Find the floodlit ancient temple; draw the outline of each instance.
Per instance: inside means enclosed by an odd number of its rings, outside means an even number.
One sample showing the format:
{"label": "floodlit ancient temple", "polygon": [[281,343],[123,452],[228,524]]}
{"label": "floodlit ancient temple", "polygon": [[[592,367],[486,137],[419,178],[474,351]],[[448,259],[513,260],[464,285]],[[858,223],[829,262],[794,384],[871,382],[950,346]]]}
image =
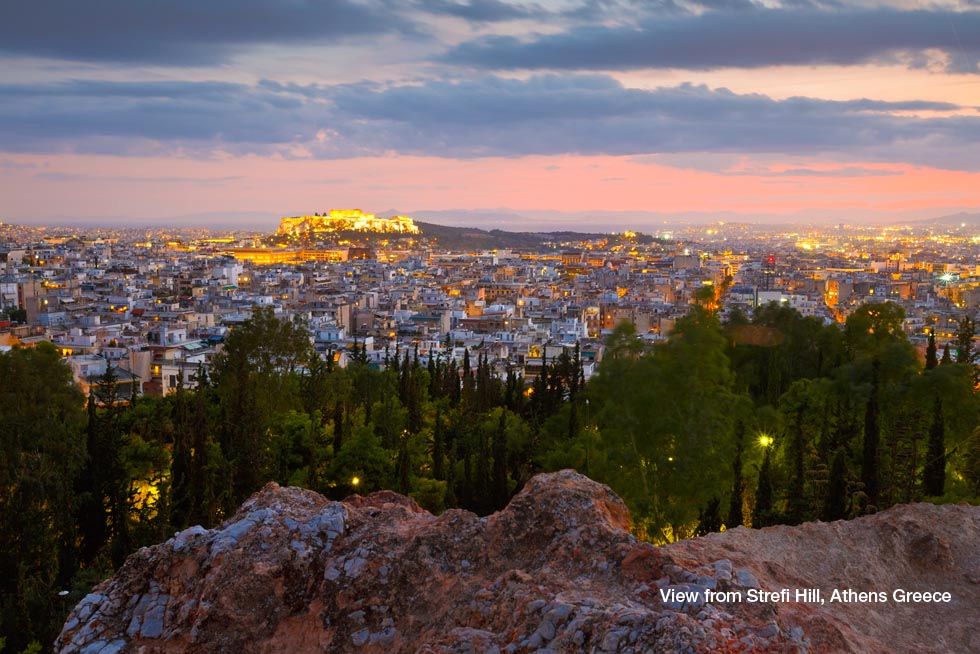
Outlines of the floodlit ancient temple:
{"label": "floodlit ancient temple", "polygon": [[358,231],[392,233],[419,233],[419,229],[414,223],[412,219],[405,216],[393,216],[389,218],[381,218],[369,213],[365,213],[358,209],[330,210],[328,214],[321,215],[317,214],[304,216],[282,218],[277,233],[286,236],[297,236],[309,233],[326,233],[344,231]]}

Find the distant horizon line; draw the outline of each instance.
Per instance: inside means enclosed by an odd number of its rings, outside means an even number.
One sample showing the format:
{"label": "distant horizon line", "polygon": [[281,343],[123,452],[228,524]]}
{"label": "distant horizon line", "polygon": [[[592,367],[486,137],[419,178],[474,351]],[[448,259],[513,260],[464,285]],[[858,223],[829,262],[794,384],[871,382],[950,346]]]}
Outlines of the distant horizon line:
{"label": "distant horizon line", "polygon": [[[909,212],[863,211],[863,217],[830,213],[821,216],[803,215],[804,211],[788,214],[742,214],[737,212],[695,211],[662,213],[642,210],[622,210],[568,211],[500,208],[438,209],[367,211],[379,216],[404,215],[418,222],[472,229],[534,232],[579,231],[613,233],[625,230],[646,231],[728,223],[745,224],[757,227],[826,227],[842,224],[854,228],[868,227],[921,226],[934,221],[953,221],[962,218],[980,226],[980,207],[940,207]],[[193,213],[159,217],[99,216],[61,216],[25,218],[0,217],[0,225],[55,229],[64,228],[197,229],[210,230],[219,229],[274,233],[282,217],[313,215],[313,212],[272,212],[243,210]],[[596,225],[596,219],[605,219],[609,225]],[[498,224],[487,224],[488,219],[498,219]]]}

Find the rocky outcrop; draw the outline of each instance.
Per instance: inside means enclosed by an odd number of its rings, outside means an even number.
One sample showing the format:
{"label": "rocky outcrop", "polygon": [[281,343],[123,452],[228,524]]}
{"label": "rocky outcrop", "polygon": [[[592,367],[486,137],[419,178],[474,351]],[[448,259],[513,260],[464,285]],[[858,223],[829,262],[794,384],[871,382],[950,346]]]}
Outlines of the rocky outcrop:
{"label": "rocky outcrop", "polygon": [[[849,521],[807,523],[797,527],[774,527],[758,530],[742,528],[673,544],[668,549],[677,562],[688,563],[724,558],[753,573],[761,586],[771,590],[817,588],[824,602],[782,602],[777,605],[779,623],[785,628],[800,628],[811,644],[810,652],[845,653],[967,654],[980,652],[980,506],[917,504],[897,506],[881,513]],[[853,601],[831,602],[833,591],[849,590],[859,593],[885,593],[885,599],[867,597]],[[950,593],[949,601],[918,601],[913,597],[903,597],[900,591]]]}
{"label": "rocky outcrop", "polygon": [[[559,652],[929,652],[888,638],[888,633],[906,633],[910,614],[892,604],[877,607],[875,615],[834,611],[836,607],[771,601],[717,601],[708,591],[738,593],[791,586],[807,588],[864,581],[922,590],[956,590],[958,602],[972,602],[972,614],[962,610],[976,628],[978,567],[962,568],[976,557],[980,511],[971,508],[911,506],[855,522],[753,531],[744,529],[661,548],[639,542],[628,533],[628,513],[622,501],[609,489],[569,470],[533,478],[502,512],[483,518],[456,509],[434,517],[406,498],[387,491],[334,503],[310,491],[270,484],[246,502],[232,519],[215,529],[189,528],[163,544],[134,553],[114,577],[100,585],[75,608],[54,648],[61,654],[209,652],[376,652],[417,654]],[[931,628],[937,652],[977,651],[968,627],[944,630],[941,648],[936,633],[950,621],[937,615]],[[887,568],[894,577],[870,577],[872,567]],[[869,624],[851,621],[874,616]]]}

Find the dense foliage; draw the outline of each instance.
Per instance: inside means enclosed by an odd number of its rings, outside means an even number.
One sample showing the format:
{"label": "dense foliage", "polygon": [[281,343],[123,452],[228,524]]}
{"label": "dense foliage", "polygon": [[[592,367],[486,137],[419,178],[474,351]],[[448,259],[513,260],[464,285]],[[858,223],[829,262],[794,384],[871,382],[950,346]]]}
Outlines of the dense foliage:
{"label": "dense foliage", "polygon": [[669,339],[648,347],[626,323],[611,334],[597,375],[586,385],[577,348],[547,362],[534,380],[496,375],[482,347],[467,351],[460,361],[389,355],[385,370],[371,368],[359,346],[344,369],[315,355],[304,329],[262,309],[230,335],[209,374],[200,369],[195,391],[181,386],[169,397],[118,397],[111,369],[88,399],[80,395],[55,349],[47,345],[0,354],[0,484],[0,632],[10,653],[51,643],[68,608],[135,550],[193,524],[216,525],[267,481],[308,487],[334,498],[386,488],[408,493],[431,512],[459,506],[484,514],[499,509],[535,472],[571,466],[611,486],[630,504],[637,532],[659,543],[747,523],[753,526],[846,518],[907,501],[975,499],[980,491],[980,438],[970,322],[961,324],[957,354],[939,357],[933,342],[922,362],[902,331],[902,309],[886,302],[859,307],[840,329],[774,304],[722,323],[708,309],[697,307],[677,323]]}

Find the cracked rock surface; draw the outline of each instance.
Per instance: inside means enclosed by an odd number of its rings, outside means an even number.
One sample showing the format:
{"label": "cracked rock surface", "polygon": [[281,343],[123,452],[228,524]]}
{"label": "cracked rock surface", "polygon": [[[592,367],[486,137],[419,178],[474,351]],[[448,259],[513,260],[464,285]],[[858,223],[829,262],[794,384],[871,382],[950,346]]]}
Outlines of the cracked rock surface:
{"label": "cracked rock surface", "polygon": [[[754,531],[742,529],[659,548],[636,540],[628,531],[627,507],[608,487],[568,470],[535,476],[504,510],[483,519],[459,509],[432,516],[407,498],[387,491],[334,503],[313,492],[269,484],[243,504],[235,516],[214,530],[191,527],[162,544],[135,552],[112,578],[97,587],[74,608],[54,648],[59,654],[270,653],[338,653],[497,654],[578,652],[634,654],[688,652],[796,653],[841,652],[977,652],[980,578],[980,508],[913,505],[856,521]],[[933,650],[888,636],[911,619],[893,605],[877,606],[875,616],[801,604],[708,601],[706,592],[836,585],[871,579],[872,564],[919,584],[930,579],[956,581],[962,611],[972,622],[946,632]],[[936,588],[907,587],[914,590],[954,590],[938,584]],[[939,616],[928,630],[941,632]],[[677,593],[665,601],[661,589]]]}

